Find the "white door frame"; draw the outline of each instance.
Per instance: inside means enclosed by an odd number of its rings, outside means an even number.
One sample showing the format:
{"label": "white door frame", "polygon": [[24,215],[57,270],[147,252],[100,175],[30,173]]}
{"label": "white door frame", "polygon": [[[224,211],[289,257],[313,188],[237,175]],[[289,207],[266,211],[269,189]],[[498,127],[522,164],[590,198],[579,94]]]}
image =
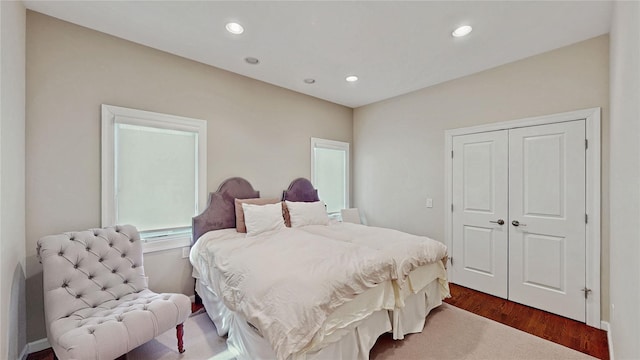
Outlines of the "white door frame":
{"label": "white door frame", "polygon": [[[596,328],[601,328],[600,307],[601,300],[600,267],[601,256],[600,252],[601,244],[600,230],[601,226],[601,186],[600,182],[601,170],[601,107],[585,109],[537,117],[527,118],[464,128],[445,130],[445,201],[445,243],[450,249],[452,245],[452,213],[451,209],[452,199],[452,152],[453,136],[492,131],[571,121],[584,119],[586,123],[586,138],[588,142],[588,147],[586,153],[586,212],[588,219],[586,226],[586,285],[591,292],[586,302],[586,324]],[[453,272],[449,271],[449,278],[453,283],[455,280]]]}

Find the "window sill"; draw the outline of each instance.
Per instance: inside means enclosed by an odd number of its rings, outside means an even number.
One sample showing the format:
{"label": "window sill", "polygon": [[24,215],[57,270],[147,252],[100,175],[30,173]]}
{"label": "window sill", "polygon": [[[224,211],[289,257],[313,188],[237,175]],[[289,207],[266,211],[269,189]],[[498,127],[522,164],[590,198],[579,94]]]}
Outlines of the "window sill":
{"label": "window sill", "polygon": [[168,236],[161,239],[148,240],[142,239],[143,254],[186,247],[191,245],[191,235],[176,235],[174,236]]}

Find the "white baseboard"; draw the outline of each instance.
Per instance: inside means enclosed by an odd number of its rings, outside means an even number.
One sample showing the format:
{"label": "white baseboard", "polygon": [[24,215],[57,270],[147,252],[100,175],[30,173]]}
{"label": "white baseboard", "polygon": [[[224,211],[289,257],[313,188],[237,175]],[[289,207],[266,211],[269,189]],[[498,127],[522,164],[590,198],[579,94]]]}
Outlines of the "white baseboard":
{"label": "white baseboard", "polygon": [[195,295],[192,295],[188,298],[190,298],[191,303],[195,303]]}
{"label": "white baseboard", "polygon": [[609,356],[610,360],[614,360],[614,354],[612,337],[612,333],[610,323],[606,321],[601,321],[601,329],[607,332],[607,339],[609,352]]}
{"label": "white baseboard", "polygon": [[28,350],[28,354],[29,354],[41,351],[50,348],[51,346],[47,338],[43,338],[29,343],[27,345]]}

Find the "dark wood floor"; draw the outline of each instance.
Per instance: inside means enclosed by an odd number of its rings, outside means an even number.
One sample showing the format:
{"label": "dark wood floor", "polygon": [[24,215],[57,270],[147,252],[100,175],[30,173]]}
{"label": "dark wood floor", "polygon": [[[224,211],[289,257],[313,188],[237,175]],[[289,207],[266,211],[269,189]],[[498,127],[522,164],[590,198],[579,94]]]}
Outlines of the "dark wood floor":
{"label": "dark wood floor", "polygon": [[444,300],[449,304],[515,328],[601,359],[609,359],[609,353],[606,332],[567,318],[529,307],[454,284],[450,284],[451,298]]}
{"label": "dark wood floor", "polygon": [[[451,298],[444,300],[449,304],[540,337],[601,359],[609,359],[607,336],[606,332],[588,326],[582,323],[540,310],[532,308],[454,284],[450,284]],[[54,360],[51,348],[29,355],[27,360]],[[202,306],[193,304],[192,311],[196,311]]]}

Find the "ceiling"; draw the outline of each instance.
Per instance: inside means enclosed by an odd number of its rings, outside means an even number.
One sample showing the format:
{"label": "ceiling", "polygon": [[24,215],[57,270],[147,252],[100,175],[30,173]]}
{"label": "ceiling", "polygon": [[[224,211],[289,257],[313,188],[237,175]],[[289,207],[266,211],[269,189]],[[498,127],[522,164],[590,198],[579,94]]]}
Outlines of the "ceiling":
{"label": "ceiling", "polygon": [[[611,17],[611,1],[301,1],[165,1],[153,2],[131,1],[27,1],[24,5],[29,9],[138,43],[295,91],[354,108],[430,86],[594,37],[609,32]],[[463,38],[453,38],[450,33],[459,25],[471,25],[474,32]],[[225,23],[234,21],[244,25],[245,33],[233,36],[225,30]],[[360,77],[356,83],[347,83],[344,78],[352,73]],[[256,66],[243,61],[247,57],[256,57],[260,62]],[[305,78],[316,79],[314,84],[305,84]]]}

